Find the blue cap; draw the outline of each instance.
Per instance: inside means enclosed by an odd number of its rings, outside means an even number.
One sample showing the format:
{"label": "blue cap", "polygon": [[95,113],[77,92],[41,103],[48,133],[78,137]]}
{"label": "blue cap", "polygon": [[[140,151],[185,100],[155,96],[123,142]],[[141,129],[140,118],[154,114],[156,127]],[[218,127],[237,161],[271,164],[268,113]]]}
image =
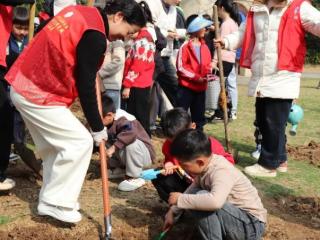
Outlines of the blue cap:
{"label": "blue cap", "polygon": [[191,22],[187,28],[187,32],[189,33],[193,33],[199,31],[204,28],[211,26],[213,23],[213,22],[206,19],[201,16],[198,16]]}

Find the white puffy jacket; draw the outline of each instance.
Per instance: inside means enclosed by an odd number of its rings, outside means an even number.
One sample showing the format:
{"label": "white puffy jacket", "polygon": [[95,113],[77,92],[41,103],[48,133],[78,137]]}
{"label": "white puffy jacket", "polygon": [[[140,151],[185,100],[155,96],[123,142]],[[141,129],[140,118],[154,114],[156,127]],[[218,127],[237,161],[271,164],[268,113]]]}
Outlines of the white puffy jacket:
{"label": "white puffy jacket", "polygon": [[[254,13],[254,25],[256,41],[252,56],[252,64],[251,66],[252,76],[249,82],[248,89],[248,96],[254,96],[287,99],[293,99],[298,98],[300,89],[300,83],[301,73],[295,72],[291,72],[277,69],[278,57],[278,32],[281,18],[287,7],[283,8],[274,8],[270,13],[267,6],[259,4],[260,5],[253,5],[251,8]],[[300,15],[303,28],[307,31],[315,35],[320,36],[320,12],[312,6],[309,2],[306,1],[302,3],[300,10]],[[245,22],[240,26],[239,31],[224,37],[225,45],[226,48],[232,50],[237,48],[242,45],[245,29]],[[288,6],[292,0],[288,0]],[[287,36],[289,42],[291,36]]]}

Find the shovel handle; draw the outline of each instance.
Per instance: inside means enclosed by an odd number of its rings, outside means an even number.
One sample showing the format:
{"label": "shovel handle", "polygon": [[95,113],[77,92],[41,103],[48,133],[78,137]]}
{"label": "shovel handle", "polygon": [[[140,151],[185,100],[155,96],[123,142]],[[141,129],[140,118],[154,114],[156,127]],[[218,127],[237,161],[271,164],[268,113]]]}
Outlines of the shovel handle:
{"label": "shovel handle", "polygon": [[[225,81],[223,67],[221,52],[221,46],[220,46],[215,50],[217,50],[218,64],[219,69],[220,85],[221,89],[220,94],[222,102],[222,106],[224,115],[224,119],[225,137],[226,147],[228,152],[231,152],[231,146],[229,138],[228,123],[227,103],[226,91],[225,86]],[[220,32],[219,27],[218,12],[217,7],[215,4],[213,7],[214,22],[215,28],[215,35],[217,39],[220,39]]]}
{"label": "shovel handle", "polygon": [[[100,143],[99,148],[100,159],[101,169],[102,184],[103,198],[103,204],[106,234],[107,239],[109,239],[111,234],[111,211],[109,197],[109,185],[108,181],[107,164],[107,156],[105,146],[105,142],[104,140]],[[96,79],[96,89],[97,101],[99,112],[102,119],[102,110],[101,91],[101,85],[100,87],[101,82],[98,76]]]}
{"label": "shovel handle", "polygon": [[28,41],[30,42],[32,39],[34,35],[34,23],[35,13],[36,7],[36,3],[32,3],[34,4],[30,5],[29,19],[28,36]]}

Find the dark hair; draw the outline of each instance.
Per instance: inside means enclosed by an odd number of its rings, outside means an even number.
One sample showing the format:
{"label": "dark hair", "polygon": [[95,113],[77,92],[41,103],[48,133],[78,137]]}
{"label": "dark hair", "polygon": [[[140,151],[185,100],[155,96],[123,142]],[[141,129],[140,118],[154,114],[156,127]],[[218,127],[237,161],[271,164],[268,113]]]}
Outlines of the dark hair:
{"label": "dark hair", "polygon": [[191,118],[187,111],[186,111],[182,108],[174,108],[164,113],[161,119],[161,125],[164,136],[168,138],[173,138],[180,132],[184,130],[189,128],[189,127],[192,122]]}
{"label": "dark hair", "polygon": [[13,15],[13,24],[26,25],[30,24],[29,23],[29,12],[27,8],[22,6],[18,6],[14,8]]}
{"label": "dark hair", "polygon": [[223,7],[225,11],[229,13],[231,18],[232,18],[239,26],[241,22],[241,18],[239,13],[238,6],[233,0],[217,0],[215,3],[216,6],[221,8],[222,7]]}
{"label": "dark hair", "polygon": [[143,10],[145,15],[146,21],[150,23],[153,23],[153,19],[151,11],[148,4],[144,1],[141,1],[139,4]]}
{"label": "dark hair", "polygon": [[189,16],[186,20],[186,27],[188,27],[193,20],[199,16],[197,14],[193,14]]}
{"label": "dark hair", "polygon": [[186,129],[178,134],[173,141],[171,145],[170,151],[171,155],[178,159],[179,161],[186,162],[191,161],[201,156],[209,157],[212,153],[211,148],[211,144],[209,139],[202,131],[194,129]]}
{"label": "dark hair", "polygon": [[204,14],[201,16],[207,20],[212,21],[212,19],[210,15],[208,14]]}
{"label": "dark hair", "polygon": [[126,21],[130,24],[132,24],[136,25],[140,27],[144,27],[146,24],[146,18],[143,10],[139,4],[133,0],[107,0],[106,4],[104,9],[107,14],[108,15],[117,14],[115,13],[119,12],[123,13],[124,19]]}
{"label": "dark hair", "polygon": [[105,95],[103,95],[101,96],[102,106],[102,113],[104,118],[108,113],[112,112],[113,113],[117,112],[116,111],[116,108],[112,99],[112,98],[109,97]]}

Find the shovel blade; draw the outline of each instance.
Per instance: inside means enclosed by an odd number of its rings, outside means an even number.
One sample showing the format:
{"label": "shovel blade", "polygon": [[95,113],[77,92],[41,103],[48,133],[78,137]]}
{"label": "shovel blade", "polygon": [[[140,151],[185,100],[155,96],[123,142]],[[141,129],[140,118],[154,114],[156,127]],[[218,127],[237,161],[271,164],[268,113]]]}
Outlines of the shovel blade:
{"label": "shovel blade", "polygon": [[152,180],[157,178],[157,175],[161,173],[161,170],[149,169],[144,171],[143,171],[140,176],[142,178],[145,180]]}

